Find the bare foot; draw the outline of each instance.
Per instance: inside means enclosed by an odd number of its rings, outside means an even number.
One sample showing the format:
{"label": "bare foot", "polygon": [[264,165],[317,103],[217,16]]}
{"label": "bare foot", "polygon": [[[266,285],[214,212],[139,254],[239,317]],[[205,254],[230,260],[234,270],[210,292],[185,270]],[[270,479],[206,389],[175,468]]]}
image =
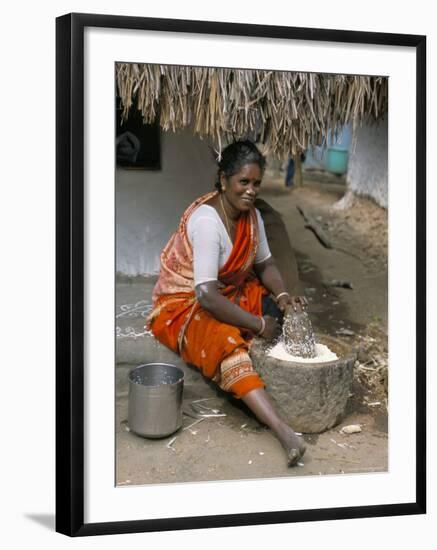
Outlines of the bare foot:
{"label": "bare foot", "polygon": [[288,425],[284,424],[281,428],[277,433],[279,439],[287,454],[288,466],[290,467],[295,466],[300,459],[304,454],[306,450],[306,447],[303,441]]}

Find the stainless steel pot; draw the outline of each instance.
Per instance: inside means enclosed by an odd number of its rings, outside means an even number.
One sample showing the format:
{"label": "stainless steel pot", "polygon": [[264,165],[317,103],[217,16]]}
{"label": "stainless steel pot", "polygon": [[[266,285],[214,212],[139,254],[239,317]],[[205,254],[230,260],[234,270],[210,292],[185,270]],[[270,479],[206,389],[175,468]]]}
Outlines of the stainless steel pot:
{"label": "stainless steel pot", "polygon": [[139,435],[149,438],[159,438],[168,436],[178,430],[182,424],[182,407],[184,372],[179,368],[173,365],[164,363],[151,363],[137,366],[129,372],[129,401],[128,422],[130,429]]}

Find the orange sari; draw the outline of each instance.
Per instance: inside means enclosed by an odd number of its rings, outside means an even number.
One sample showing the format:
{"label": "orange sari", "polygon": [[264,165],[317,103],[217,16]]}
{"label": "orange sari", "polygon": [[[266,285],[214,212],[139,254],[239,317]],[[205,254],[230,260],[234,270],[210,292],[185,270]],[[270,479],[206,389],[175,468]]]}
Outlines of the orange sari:
{"label": "orange sari", "polygon": [[[219,321],[199,305],[194,290],[193,257],[192,247],[187,235],[187,225],[189,217],[195,209],[218,193],[214,192],[197,199],[184,213],[178,228],[162,252],[160,274],[153,292],[153,310],[148,319],[148,324],[155,337],[162,343],[180,355],[187,363],[197,366],[206,377],[217,382],[222,389],[232,392],[236,397],[240,398],[253,389],[264,387],[264,384],[253,368],[248,352],[249,345],[254,335],[249,331]],[[229,258],[218,274],[218,287],[221,294],[247,311],[258,316],[262,314],[262,297],[268,293],[252,271],[258,245],[259,237],[256,213],[254,209],[241,215],[237,224],[235,241]]]}

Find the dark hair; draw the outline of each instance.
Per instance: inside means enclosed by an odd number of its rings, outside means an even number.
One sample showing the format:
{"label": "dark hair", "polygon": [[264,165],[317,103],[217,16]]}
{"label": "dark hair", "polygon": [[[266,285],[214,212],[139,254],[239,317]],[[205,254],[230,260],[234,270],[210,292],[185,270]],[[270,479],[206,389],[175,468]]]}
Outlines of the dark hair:
{"label": "dark hair", "polygon": [[218,191],[221,191],[220,175],[223,174],[228,178],[236,173],[245,165],[254,163],[258,165],[263,174],[267,160],[264,157],[253,142],[246,140],[244,141],[237,141],[230,144],[222,151],[220,161],[218,161],[218,172],[215,186]]}

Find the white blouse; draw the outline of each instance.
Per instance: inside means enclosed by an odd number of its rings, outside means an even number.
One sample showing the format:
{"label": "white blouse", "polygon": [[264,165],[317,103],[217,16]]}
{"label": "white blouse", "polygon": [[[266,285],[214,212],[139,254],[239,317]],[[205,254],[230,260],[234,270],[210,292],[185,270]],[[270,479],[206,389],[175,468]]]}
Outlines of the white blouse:
{"label": "white blouse", "polygon": [[[193,248],[194,272],[194,285],[196,286],[205,282],[217,280],[219,269],[224,266],[230,255],[233,245],[229,235],[220,217],[217,212],[212,206],[206,205],[200,205],[191,215],[188,221],[187,228],[189,238]],[[260,263],[268,259],[271,255],[267,240],[263,221],[259,211],[256,209],[259,231],[259,244],[255,259],[255,263]]]}

